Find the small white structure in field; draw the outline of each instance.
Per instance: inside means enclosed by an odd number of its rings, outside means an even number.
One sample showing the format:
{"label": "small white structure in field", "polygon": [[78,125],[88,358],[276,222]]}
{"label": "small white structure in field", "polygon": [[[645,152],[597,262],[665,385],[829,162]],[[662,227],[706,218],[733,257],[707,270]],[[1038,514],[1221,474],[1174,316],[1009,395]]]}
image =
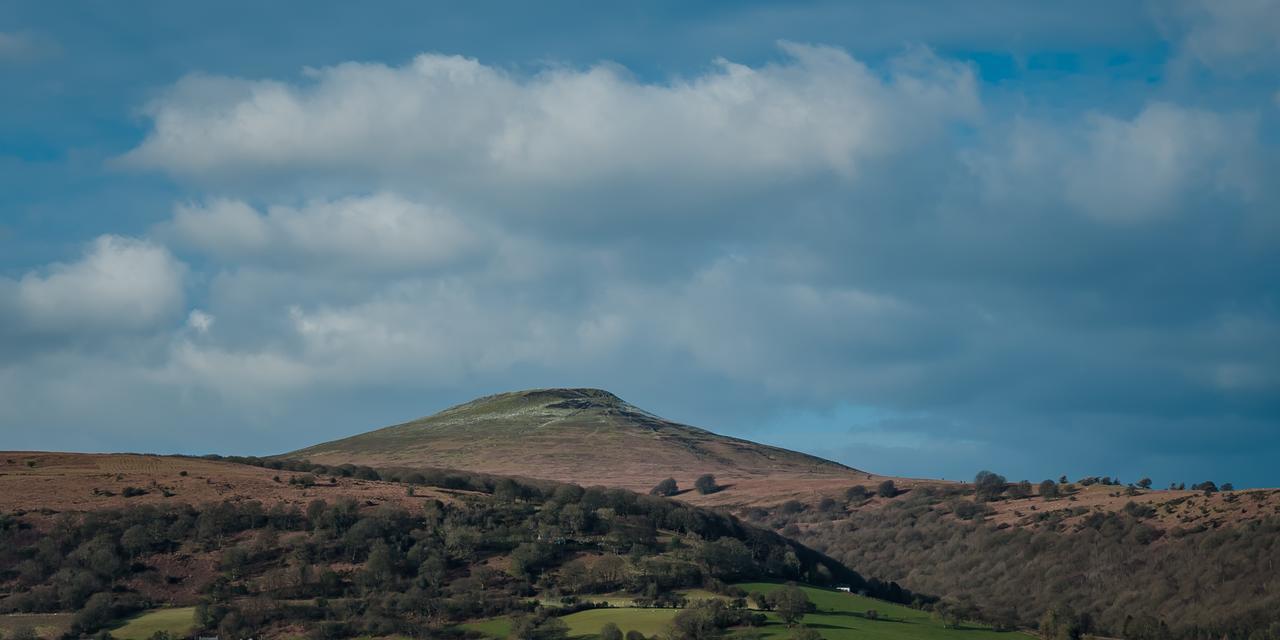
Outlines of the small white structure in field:
{"label": "small white structure in field", "polygon": [[838,586],[835,588],[839,591],[845,592],[847,593],[851,593],[851,588],[848,586]]}

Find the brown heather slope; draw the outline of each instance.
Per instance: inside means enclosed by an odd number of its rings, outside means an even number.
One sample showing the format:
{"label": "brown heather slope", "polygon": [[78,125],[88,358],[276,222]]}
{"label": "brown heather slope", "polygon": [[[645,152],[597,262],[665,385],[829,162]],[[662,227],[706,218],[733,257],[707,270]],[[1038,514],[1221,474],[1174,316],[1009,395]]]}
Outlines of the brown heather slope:
{"label": "brown heather slope", "polygon": [[[268,507],[275,504],[305,506],[315,499],[325,499],[331,502],[341,497],[353,497],[366,506],[387,503],[419,503],[427,496],[448,500],[444,494],[428,488],[420,488],[413,497],[407,496],[404,486],[396,483],[360,480],[351,478],[318,478],[316,486],[304,487],[288,484],[288,478],[302,474],[197,458],[128,454],[96,454],[0,451],[0,513],[15,512],[50,513],[81,512],[141,505],[201,504],[226,501],[237,502],[256,500]],[[128,497],[122,495],[127,487],[142,489],[147,494]]]}
{"label": "brown heather slope", "polygon": [[632,406],[611,393],[595,389],[542,389],[499,394],[481,398],[421,419],[302,449],[280,456],[325,464],[351,463],[379,468],[418,467],[448,468],[593,485],[608,485],[646,492],[663,478],[674,477],[683,489],[691,488],[696,477],[710,472],[726,490],[706,496],[686,491],[681,498],[700,505],[743,505],[809,498],[858,483],[879,482],[878,477],[817,457],[712,433],[706,430],[665,420]]}

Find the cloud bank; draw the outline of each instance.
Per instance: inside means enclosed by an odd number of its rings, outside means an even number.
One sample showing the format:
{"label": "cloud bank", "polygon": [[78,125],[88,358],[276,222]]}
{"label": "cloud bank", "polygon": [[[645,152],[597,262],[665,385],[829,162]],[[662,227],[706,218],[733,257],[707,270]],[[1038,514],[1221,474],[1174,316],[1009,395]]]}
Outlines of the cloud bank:
{"label": "cloud bank", "polygon": [[[146,134],[115,165],[172,179],[186,194],[141,240],[104,235],[77,261],[47,264],[0,283],[8,335],[46,334],[46,341],[0,367],[0,400],[7,422],[30,420],[36,404],[109,369],[113,383],[47,418],[68,433],[104,404],[154,438],[174,414],[220,423],[243,439],[280,450],[432,410],[486,390],[566,384],[609,387],[636,402],[667,397],[670,417],[810,450],[874,469],[858,452],[873,433],[929,451],[965,451],[963,461],[929,461],[948,478],[999,455],[1010,473],[1116,472],[1116,466],[1173,474],[1210,449],[1223,459],[1276,454],[1280,390],[1280,314],[1275,305],[1280,228],[1269,117],[1255,105],[1213,105],[1150,97],[1128,106],[1091,105],[1064,114],[989,92],[971,63],[922,48],[867,62],[839,48],[783,43],[775,60],[751,65],[716,59],[700,72],[662,80],[644,79],[613,63],[520,72],[460,56],[423,53],[402,66],[352,61],[277,79],[189,74],[146,105]],[[791,442],[775,420],[797,407],[854,421],[848,440]],[[1208,60],[1216,35],[1188,34],[1185,49]],[[103,396],[159,398],[153,411],[134,411]],[[929,473],[897,454],[897,472]]]}

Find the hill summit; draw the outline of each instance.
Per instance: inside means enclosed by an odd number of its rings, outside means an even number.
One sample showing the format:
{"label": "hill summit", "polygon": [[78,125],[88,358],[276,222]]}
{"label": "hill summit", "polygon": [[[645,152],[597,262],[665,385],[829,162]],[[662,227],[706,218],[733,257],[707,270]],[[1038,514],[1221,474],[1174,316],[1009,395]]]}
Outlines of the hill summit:
{"label": "hill summit", "polygon": [[776,483],[794,480],[847,482],[867,475],[843,465],[806,454],[721,435],[699,428],[670,421],[631,405],[608,391],[586,388],[555,388],[509,392],[483,397],[424,418],[299,450],[282,456],[327,464],[353,463],[381,467],[437,467],[557,480],[586,485],[607,485],[646,490],[665,477],[674,477],[687,488],[699,474],[713,473],[722,484],[764,481]]}

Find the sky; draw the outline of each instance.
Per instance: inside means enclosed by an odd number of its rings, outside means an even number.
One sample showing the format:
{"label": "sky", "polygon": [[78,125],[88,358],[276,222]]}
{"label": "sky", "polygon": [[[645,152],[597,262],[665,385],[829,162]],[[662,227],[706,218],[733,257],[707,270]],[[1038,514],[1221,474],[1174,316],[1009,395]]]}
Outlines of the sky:
{"label": "sky", "polygon": [[1017,479],[1094,475],[1280,487],[1280,104],[1280,1],[1268,0],[1182,2],[602,3],[88,2],[75,5],[17,0],[0,7],[0,449],[269,455],[415,418],[484,394],[534,387],[599,387],[666,418],[823,456],[878,473],[958,479],[987,468]]}

